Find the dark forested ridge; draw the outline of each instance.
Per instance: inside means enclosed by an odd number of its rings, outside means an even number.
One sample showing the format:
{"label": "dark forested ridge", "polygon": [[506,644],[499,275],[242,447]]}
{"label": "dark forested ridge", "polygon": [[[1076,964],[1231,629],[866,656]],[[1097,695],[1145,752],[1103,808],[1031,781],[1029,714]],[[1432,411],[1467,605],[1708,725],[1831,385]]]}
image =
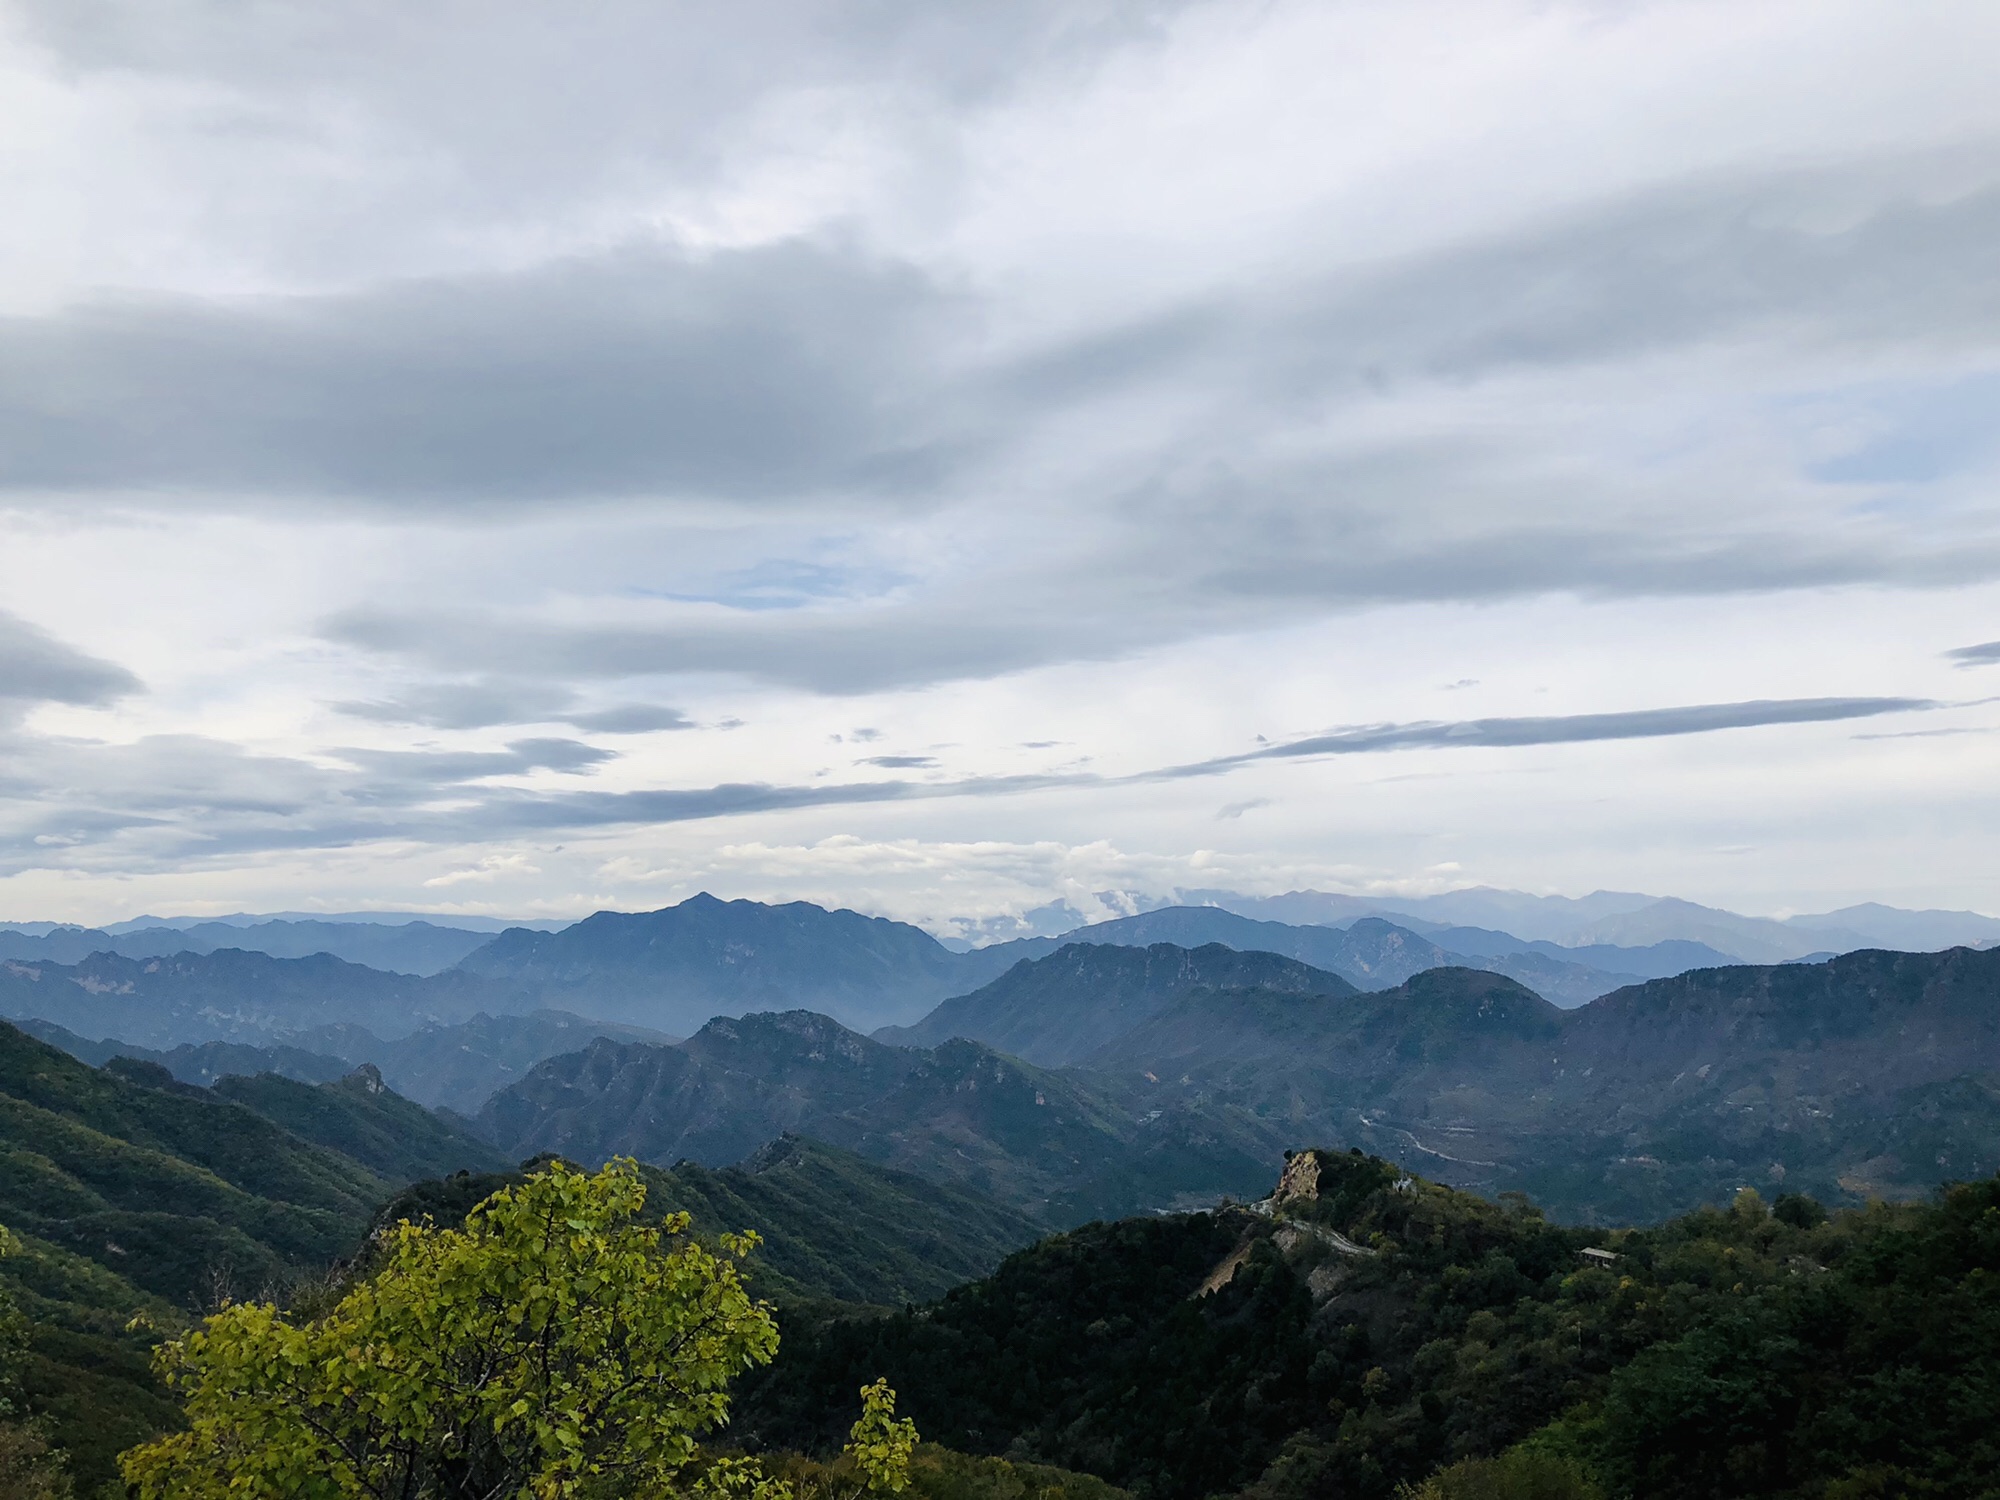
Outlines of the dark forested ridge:
{"label": "dark forested ridge", "polygon": [[17,1253],[0,1260],[0,1284],[31,1321],[20,1392],[29,1412],[45,1420],[90,1494],[119,1450],[175,1422],[175,1408],[149,1369],[148,1350],[157,1335],[222,1297],[265,1295],[322,1276],[333,1262],[353,1254],[382,1200],[412,1167],[429,1174],[495,1162],[493,1148],[384,1089],[368,1075],[316,1086],[276,1077],[225,1079],[217,1090],[182,1083],[156,1063],[120,1057],[97,1069],[6,1024],[0,1024],[0,1220],[19,1240]]}
{"label": "dark forested ridge", "polygon": [[1950,1186],[1932,1203],[1827,1214],[1798,1194],[1768,1203],[1754,1192],[1649,1229],[1603,1232],[1553,1226],[1523,1201],[1494,1205],[1356,1153],[1308,1152],[1294,1158],[1276,1200],[1251,1210],[1087,1226],[1014,1255],[992,1276],[896,1317],[833,1321],[793,1333],[773,1368],[750,1381],[738,1428],[754,1442],[822,1447],[831,1439],[832,1398],[866,1372],[887,1374],[924,1431],[946,1444],[1081,1468],[1160,1500],[1239,1492],[1265,1500],[1324,1495],[1383,1500],[1442,1465],[1523,1445],[1618,1497],[1988,1495],[2000,1480],[2000,1451],[1989,1420],[2000,1385],[2000,1182]]}
{"label": "dark forested ridge", "polygon": [[[0,1298],[11,1295],[33,1323],[21,1395],[94,1488],[118,1450],[174,1423],[174,1407],[148,1368],[149,1345],[222,1298],[310,1295],[332,1268],[361,1251],[372,1228],[412,1211],[459,1215],[508,1178],[508,1158],[452,1121],[395,1094],[372,1068],[317,1085],[273,1075],[227,1076],[206,1089],[179,1081],[157,1063],[120,1056],[99,1069],[0,1023],[0,1221],[19,1239],[18,1253],[0,1259]],[[686,1208],[701,1235],[753,1228],[764,1237],[751,1271],[759,1289],[796,1307],[830,1300],[898,1306],[930,1298],[992,1266],[1041,1231],[1032,1219],[966,1188],[938,1184],[875,1165],[835,1148],[795,1138],[766,1141],[743,1163],[715,1171],[690,1163],[648,1173],[656,1213]]]}

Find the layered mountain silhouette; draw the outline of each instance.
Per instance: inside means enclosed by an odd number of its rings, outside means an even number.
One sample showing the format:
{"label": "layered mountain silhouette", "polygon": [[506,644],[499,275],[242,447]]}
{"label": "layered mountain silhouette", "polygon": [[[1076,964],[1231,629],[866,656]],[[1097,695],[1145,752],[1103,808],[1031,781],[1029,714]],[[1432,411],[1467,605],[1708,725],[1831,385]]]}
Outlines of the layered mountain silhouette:
{"label": "layered mountain silhouette", "polygon": [[[487,1016],[557,1011],[674,1035],[689,1035],[712,1016],[801,1008],[828,1014],[857,1029],[915,1025],[942,1001],[976,991],[1024,959],[1044,957],[1068,943],[1144,948],[1158,943],[1278,954],[1332,974],[1362,990],[1389,988],[1426,969],[1458,965],[1507,974],[1561,1006],[1577,1006],[1627,984],[1750,956],[1773,961],[1863,945],[1833,919],[1928,940],[1952,933],[2000,932],[2000,923],[1968,913],[1904,912],[1869,906],[1783,924],[1655,898],[1605,895],[1574,902],[1470,891],[1420,902],[1426,915],[1389,916],[1356,899],[1304,892],[1270,899],[1210,894],[1216,904],[1167,907],[1082,928],[1061,937],[1024,939],[960,953],[911,925],[800,903],[775,906],[701,895],[652,913],[602,913],[556,931],[517,926],[494,936],[439,924],[303,920],[176,922],[108,929],[0,927],[0,1014],[51,1021],[78,1035],[158,1050],[216,1041],[301,1047],[391,1068],[388,1058],[297,1041],[295,1034],[329,1026],[359,1026],[381,1041]],[[1436,916],[1497,911],[1580,946]],[[1261,913],[1313,918],[1302,922],[1265,920]]]}
{"label": "layered mountain silhouette", "polygon": [[1164,942],[1187,948],[1217,943],[1237,950],[1280,954],[1329,972],[1362,990],[1389,988],[1428,968],[1469,965],[1509,974],[1560,1005],[1577,1006],[1639,978],[1638,973],[1605,971],[1520,944],[1496,944],[1485,956],[1469,956],[1448,949],[1432,939],[1380,917],[1349,918],[1342,926],[1297,925],[1252,919],[1216,906],[1175,906],[1098,923],[1061,938],[1022,939],[978,951],[983,957],[1040,958],[1071,942],[1141,947]]}
{"label": "layered mountain silhouette", "polygon": [[[778,1130],[797,1130],[941,1179],[966,1181],[1059,1223],[1116,1204],[1155,1208],[1200,1192],[1238,1191],[1288,1138],[1346,1140],[1489,1192],[1522,1187],[1566,1216],[1633,1219],[1729,1195],[1738,1185],[1805,1186],[1834,1200],[1922,1191],[1942,1173],[1978,1175],[2000,1166],[2000,952],[1858,953],[1817,965],[1733,966],[1632,986],[1582,1009],[1564,1011],[1502,974],[1450,967],[1422,971],[1391,989],[1364,992],[1284,959],[1208,948],[1121,950],[1069,945],[942,1009],[919,1035],[979,1029],[1067,1067],[1038,1067],[965,1037],[926,1046],[885,1046],[804,1011],[715,1021],[679,1049],[605,1043],[546,1062],[488,1104],[479,1124],[503,1149],[725,1161]],[[1259,972],[1275,982],[1230,985]]]}

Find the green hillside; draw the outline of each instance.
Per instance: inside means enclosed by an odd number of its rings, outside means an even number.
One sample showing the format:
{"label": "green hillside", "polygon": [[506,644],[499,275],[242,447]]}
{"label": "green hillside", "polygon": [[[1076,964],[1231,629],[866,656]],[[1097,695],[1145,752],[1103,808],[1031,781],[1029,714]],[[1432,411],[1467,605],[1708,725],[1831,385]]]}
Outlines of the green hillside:
{"label": "green hillside", "polygon": [[158,1065],[122,1059],[96,1070],[14,1029],[0,1025],[0,1222],[95,1261],[147,1291],[186,1304],[208,1295],[220,1284],[247,1291],[343,1254],[387,1188],[383,1180],[360,1163],[298,1139],[251,1109],[174,1080]]}
{"label": "green hillside", "polygon": [[1533,1493],[1580,1498],[1582,1478],[1632,1500],[1716,1500],[1720,1497],[1990,1496],[2000,1484],[2000,1449],[1990,1421],[2000,1389],[2000,1180],[1948,1188],[1933,1203],[1825,1214],[1810,1198],[1787,1196],[1768,1207],[1755,1193],[1646,1229],[1605,1232],[1554,1227],[1523,1203],[1495,1204],[1413,1177],[1381,1159],[1315,1151],[1294,1159],[1282,1198],[1267,1209],[1094,1225],[1042,1242],[921,1311],[800,1328],[744,1393],[737,1430],[752,1443],[824,1449],[834,1432],[833,1396],[864,1376],[886,1375],[925,1434],[949,1446],[1083,1469],[1157,1500],[1240,1492],[1257,1500],[1384,1500],[1443,1465],[1527,1446],[1565,1486]]}
{"label": "green hillside", "polygon": [[19,1253],[0,1260],[0,1282],[32,1324],[20,1395],[26,1410],[48,1421],[84,1495],[111,1477],[115,1453],[177,1421],[175,1406],[150,1373],[149,1351],[156,1334],[127,1326],[140,1313],[153,1328],[170,1330],[219,1298],[283,1294],[353,1252],[379,1203],[408,1172],[496,1159],[485,1146],[405,1100],[370,1090],[362,1078],[317,1087],[280,1078],[230,1079],[218,1090],[183,1084],[156,1063],[117,1057],[101,1070],[0,1023],[0,1221],[21,1240]]}
{"label": "green hillside", "polygon": [[[764,1239],[748,1273],[762,1294],[795,1304],[830,1300],[891,1306],[928,1300],[991,1270],[1008,1254],[1042,1233],[1035,1221],[977,1193],[879,1166],[818,1141],[787,1134],[737,1165],[714,1170],[685,1160],[668,1169],[642,1167],[650,1213],[688,1212],[695,1233],[708,1239],[724,1231],[754,1230]],[[383,1207],[378,1223],[429,1216],[441,1223],[455,1222],[492,1191],[520,1174],[461,1175],[412,1185]]]}
{"label": "green hillside", "polygon": [[244,1105],[302,1139],[345,1155],[389,1183],[407,1182],[463,1170],[492,1172],[511,1163],[482,1138],[390,1090],[372,1065],[365,1065],[340,1080],[315,1085],[272,1074],[221,1077],[211,1088],[217,1097]]}
{"label": "green hillside", "polygon": [[112,1461],[120,1450],[178,1423],[178,1406],[151,1374],[150,1356],[155,1334],[127,1327],[140,1314],[157,1327],[174,1328],[182,1315],[171,1303],[145,1293],[104,1267],[34,1236],[16,1232],[17,1253],[0,1259],[0,1300],[10,1300],[27,1320],[25,1356],[19,1373],[17,1404],[24,1412],[46,1423],[52,1443],[66,1451],[79,1494],[88,1496],[113,1473]]}

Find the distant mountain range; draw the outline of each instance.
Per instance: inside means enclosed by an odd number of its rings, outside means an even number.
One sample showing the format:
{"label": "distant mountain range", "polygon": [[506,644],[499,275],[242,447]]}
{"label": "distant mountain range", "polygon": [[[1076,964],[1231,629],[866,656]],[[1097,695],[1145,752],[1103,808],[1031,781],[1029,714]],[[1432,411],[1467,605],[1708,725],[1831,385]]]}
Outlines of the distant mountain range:
{"label": "distant mountain range", "polygon": [[[1337,975],[1361,990],[1389,988],[1426,969],[1445,966],[1479,967],[1511,975],[1559,1005],[1576,1006],[1642,978],[1645,970],[1658,967],[1659,956],[1645,952],[1630,968],[1610,972],[1557,956],[1563,950],[1514,942],[1487,942],[1488,952],[1476,957],[1453,951],[1438,942],[1379,917],[1352,918],[1342,926],[1296,925],[1251,919],[1215,906],[1178,906],[1094,924],[1064,938],[1021,939],[976,951],[983,957],[1040,958],[1067,942],[1141,947],[1162,942],[1188,947],[1217,943],[1242,951],[1259,951],[1284,955]],[[1506,934],[1480,934],[1488,939],[1506,939]],[[1623,949],[1596,951],[1622,956]]]}
{"label": "distant mountain range", "polygon": [[[1225,891],[1186,892],[1184,902],[1046,937],[1026,938],[962,952],[907,924],[799,903],[773,906],[701,895],[652,913],[603,912],[568,926],[519,925],[493,935],[490,920],[391,913],[208,919],[144,918],[95,930],[41,923],[0,926],[0,965],[62,965],[90,993],[111,997],[92,1010],[43,1000],[0,977],[0,1013],[41,1016],[80,1032],[158,1048],[212,1040],[265,1041],[283,1032],[345,1022],[390,1038],[418,1027],[547,1008],[685,1035],[713,1016],[803,1007],[862,1030],[914,1024],[940,1001],[976,990],[1024,958],[1041,958],[1067,942],[1198,947],[1211,943],[1292,957],[1369,990],[1392,986],[1427,968],[1462,965],[1508,974],[1560,1006],[1576,1006],[1631,983],[1734,962],[1787,962],[1872,946],[1911,951],[2000,942],[2000,921],[1969,912],[1904,911],[1873,904],[1779,922],[1652,896],[1603,892],[1573,900],[1488,889],[1390,902],[1310,891],[1258,898]],[[170,986],[155,970],[120,969],[98,955],[166,961],[215,1004],[149,1003]],[[321,967],[265,970],[230,950]],[[150,1002],[120,1011],[115,998],[128,984]],[[373,974],[328,968],[323,959],[336,958]],[[182,955],[215,957],[215,968],[192,966]]]}
{"label": "distant mountain range", "polygon": [[1603,890],[1581,898],[1542,896],[1489,888],[1472,888],[1425,897],[1380,899],[1306,890],[1266,898],[1222,890],[1191,890],[1178,893],[1180,903],[1215,905],[1254,918],[1301,924],[1342,925],[1359,917],[1382,916],[1444,941],[1441,930],[1454,927],[1497,929],[1520,940],[1539,941],[1574,949],[1603,945],[1647,947],[1664,942],[1694,941],[1741,962],[1781,962],[1825,951],[1848,951],[1868,947],[1905,951],[1935,951],[1956,946],[1975,947],[2000,942],[2000,919],[1968,911],[1908,910],[1870,903],[1779,920],[1747,916],[1678,899]]}
{"label": "distant mountain range", "polygon": [[[1632,987],[1593,1005],[1565,1012],[1504,975],[1462,968],[1425,969],[1391,989],[1365,992],[1281,958],[1205,950],[1069,945],[942,1009],[905,1034],[937,1045],[892,1048],[804,1011],[715,1021],[678,1049],[598,1043],[544,1063],[487,1103],[479,1127],[506,1150],[723,1162],[778,1129],[812,1133],[879,1161],[978,1187],[1056,1224],[1248,1188],[1289,1138],[1343,1139],[1490,1193],[1519,1187],[1565,1216],[1626,1222],[1728,1196],[1738,1185],[1803,1186],[1834,1201],[1924,1191],[1941,1174],[1980,1175],[2000,1167],[2000,952],[1858,953],[1824,963],[1712,969]],[[1070,1067],[1045,1069],[995,1051],[980,1035]]]}
{"label": "distant mountain range", "polygon": [[279,958],[302,958],[325,953],[352,963],[401,974],[427,976],[451,967],[488,941],[492,935],[418,920],[395,925],[317,920],[271,920],[240,925],[226,922],[131,927],[120,923],[121,930],[57,926],[39,933],[0,928],[0,959],[44,960],[73,965],[99,952],[138,958],[238,949]]}

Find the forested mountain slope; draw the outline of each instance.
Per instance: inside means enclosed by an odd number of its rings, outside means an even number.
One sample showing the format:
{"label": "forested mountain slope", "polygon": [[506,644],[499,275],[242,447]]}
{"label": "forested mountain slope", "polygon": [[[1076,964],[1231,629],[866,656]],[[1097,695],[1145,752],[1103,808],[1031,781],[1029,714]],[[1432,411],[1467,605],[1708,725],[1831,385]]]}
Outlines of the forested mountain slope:
{"label": "forested mountain slope", "polygon": [[1441,1465],[1527,1443],[1564,1486],[1533,1492],[1581,1496],[1585,1480],[1635,1500],[1890,1495],[1986,1496],[2000,1480],[2000,1447],[1991,1438],[1991,1395],[2000,1383],[2000,1182],[1948,1189],[1936,1204],[1826,1216],[1809,1198],[1779,1198],[1773,1211],[1755,1192],[1652,1228],[1606,1232],[1555,1228],[1526,1206],[1482,1202],[1355,1153],[1307,1152],[1290,1162],[1279,1195],[1262,1210],[1097,1224],[1042,1242],[929,1307],[884,1318],[836,1320],[792,1333],[773,1367],[749,1380],[735,1431],[755,1444],[825,1446],[838,1425],[829,1395],[884,1373],[926,1435],[975,1452],[1008,1453],[1095,1472],[1154,1500],[1241,1493],[1259,1500],[1384,1500]]}
{"label": "forested mountain slope", "polygon": [[[737,1163],[717,1169],[682,1160],[670,1168],[642,1167],[650,1217],[685,1210],[698,1237],[753,1229],[763,1241],[747,1263],[758,1292],[792,1303],[832,1300],[890,1306],[927,1300],[993,1269],[1003,1257],[1046,1232],[1035,1221],[972,1190],[889,1169],[811,1138],[784,1134]],[[388,1202],[377,1222],[427,1216],[451,1224],[501,1183],[519,1180],[519,1172],[419,1182]]]}
{"label": "forested mountain slope", "polygon": [[401,1183],[460,1171],[494,1171],[512,1163],[491,1145],[468,1129],[391,1090],[375,1067],[365,1064],[340,1079],[314,1085],[272,1074],[222,1077],[211,1088],[217,1097],[247,1106],[301,1139],[334,1150],[365,1167],[387,1183]]}
{"label": "forested mountain slope", "polygon": [[9,1027],[0,1026],[0,1221],[96,1261],[145,1289],[180,1301],[203,1295],[213,1275],[245,1288],[281,1277],[292,1267],[318,1265],[344,1252],[386,1188],[381,1179],[352,1159],[300,1140],[250,1109],[173,1080],[155,1065],[119,1060],[106,1070],[93,1069]]}

